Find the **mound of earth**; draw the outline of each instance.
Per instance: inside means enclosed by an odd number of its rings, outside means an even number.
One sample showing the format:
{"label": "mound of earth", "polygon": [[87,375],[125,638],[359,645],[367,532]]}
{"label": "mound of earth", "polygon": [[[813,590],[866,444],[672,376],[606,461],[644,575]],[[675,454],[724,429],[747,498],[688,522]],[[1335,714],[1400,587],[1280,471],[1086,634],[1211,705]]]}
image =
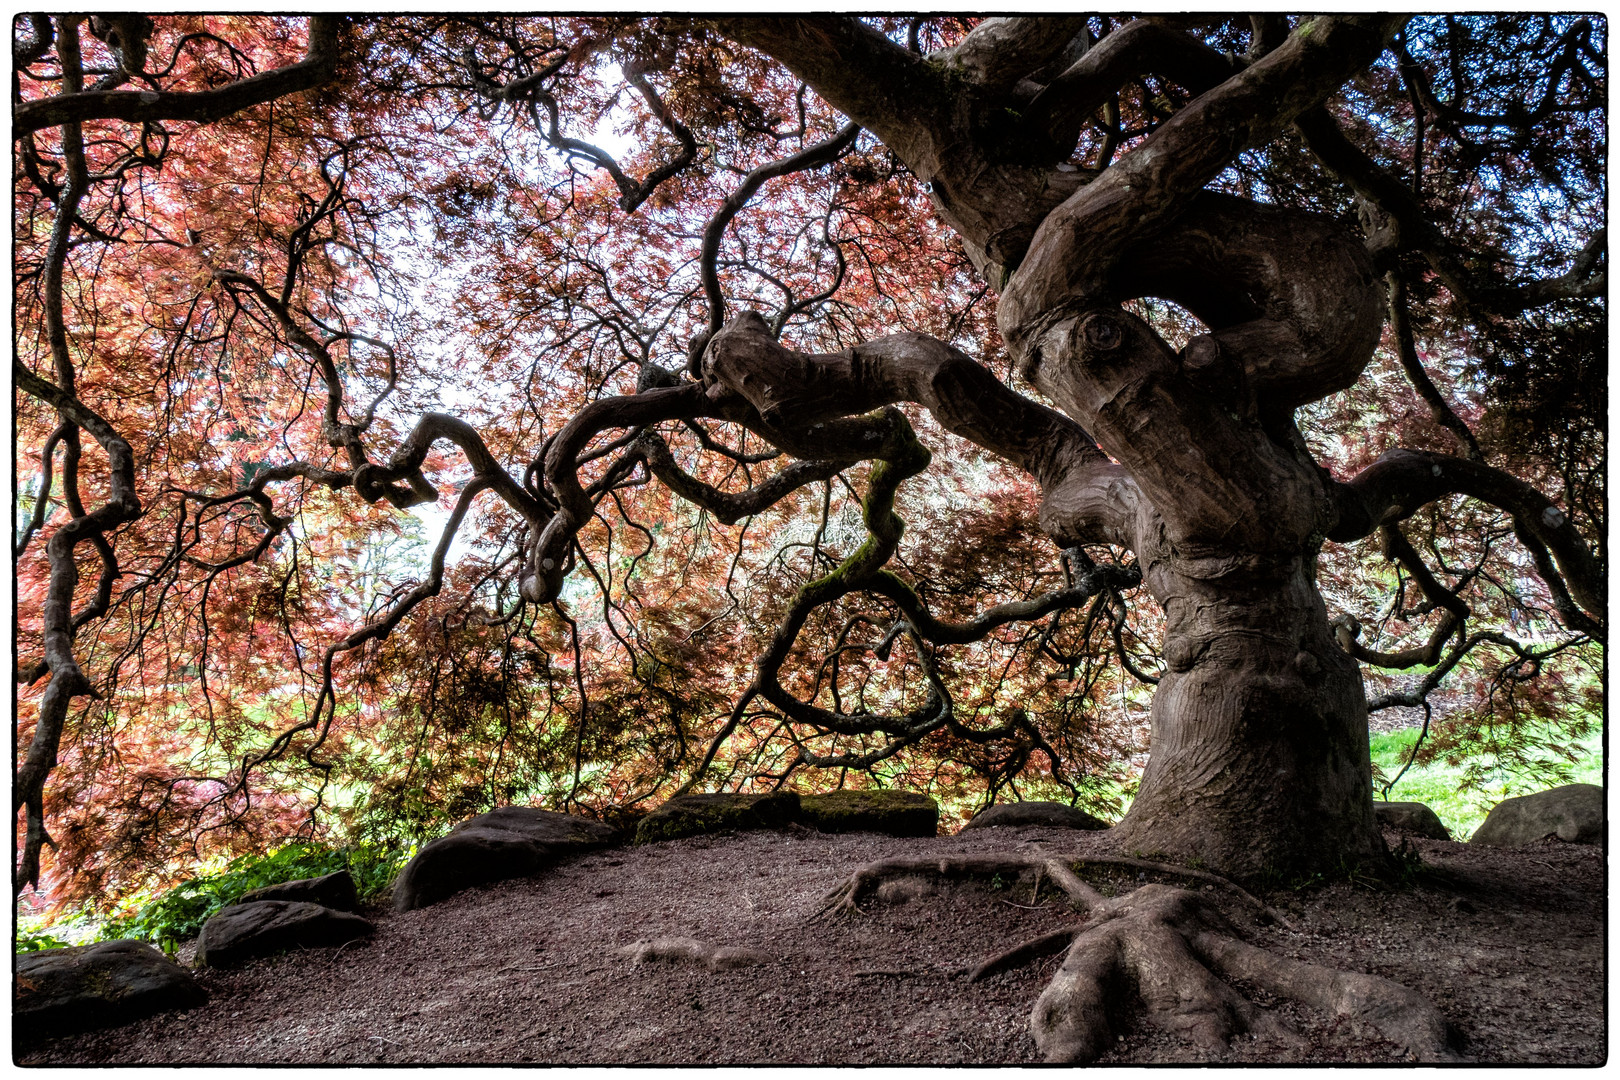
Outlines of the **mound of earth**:
{"label": "mound of earth", "polygon": [[[1073,925],[1076,918],[1056,891],[1012,878],[939,879],[863,900],[861,914],[810,921],[857,868],[880,859],[1101,853],[1108,834],[1063,829],[1002,827],[922,840],[870,834],[754,831],[569,855],[538,876],[469,888],[428,909],[364,911],[376,933],[340,949],[299,951],[196,974],[208,1004],[114,1029],[48,1041],[18,1056],[22,1065],[304,1064],[1017,1064],[1041,1060],[1030,1030],[1031,1010],[1063,960],[1058,954],[970,983],[961,972],[1019,942]],[[1428,998],[1456,1030],[1465,1062],[1595,1065],[1605,1061],[1605,866],[1601,848],[1549,841],[1510,850],[1417,838],[1408,840],[1429,866],[1404,887],[1379,891],[1357,881],[1263,896],[1290,924],[1259,925],[1254,910],[1219,888],[1192,884],[1255,944],[1276,955],[1389,978]],[[1246,997],[1290,1022],[1302,1041],[1242,1037],[1224,1050],[1198,1048],[1133,1016],[1100,1063],[1386,1063],[1403,1059],[1396,1046],[1308,1008],[1241,986]],[[1108,896],[1154,881],[1188,883],[1130,869],[1081,866],[1081,875]]]}

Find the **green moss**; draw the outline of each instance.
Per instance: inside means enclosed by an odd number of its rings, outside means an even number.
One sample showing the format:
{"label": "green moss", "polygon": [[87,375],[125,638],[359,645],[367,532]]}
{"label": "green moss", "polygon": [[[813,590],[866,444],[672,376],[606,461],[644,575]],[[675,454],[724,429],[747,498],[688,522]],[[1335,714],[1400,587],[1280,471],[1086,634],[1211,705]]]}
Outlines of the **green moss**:
{"label": "green moss", "polygon": [[805,795],[800,798],[801,820],[808,826],[830,833],[869,831],[907,837],[930,837],[937,834],[939,810],[934,799],[917,793],[892,790],[836,791],[819,795]]}
{"label": "green moss", "polygon": [[799,811],[799,797],[790,791],[768,794],[750,794],[728,793],[690,795],[674,798],[639,821],[634,842],[640,844],[664,841],[731,830],[735,831],[780,827],[795,819]]}

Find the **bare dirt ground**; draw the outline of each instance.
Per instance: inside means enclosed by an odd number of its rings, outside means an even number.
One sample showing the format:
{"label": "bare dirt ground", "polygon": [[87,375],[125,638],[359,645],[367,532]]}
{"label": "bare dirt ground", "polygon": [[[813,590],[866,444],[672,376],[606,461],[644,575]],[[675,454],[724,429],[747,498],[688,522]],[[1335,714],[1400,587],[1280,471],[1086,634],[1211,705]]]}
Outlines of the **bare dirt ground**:
{"label": "bare dirt ground", "polygon": [[[1076,918],[1051,890],[1031,905],[1031,882],[940,883],[904,903],[871,901],[859,916],[813,921],[823,895],[862,863],[895,854],[1102,851],[1102,835],[1029,828],[981,830],[926,841],[873,835],[759,832],[698,838],[573,857],[543,876],[472,889],[436,906],[401,914],[376,910],[374,938],[338,949],[308,950],[257,961],[238,971],[199,971],[211,1001],[197,1010],[20,1050],[17,1064],[379,1064],[383,1063],[998,1064],[1040,1060],[1029,1030],[1030,1011],[1061,955],[969,985],[956,972],[1010,945]],[[1606,867],[1602,849],[1547,843],[1515,851],[1415,840],[1429,870],[1404,887],[1378,891],[1348,883],[1266,895],[1297,927],[1257,926],[1252,909],[1210,892],[1254,943],[1300,959],[1385,976],[1427,994],[1456,1029],[1465,1061],[1601,1065],[1606,1059]],[[1138,1022],[1103,1063],[1400,1062],[1399,1049],[1304,1008],[1255,996],[1257,1003],[1278,1008],[1305,1037],[1304,1049],[1242,1038],[1223,1054],[1204,1051]],[[717,972],[691,963],[634,963],[621,948],[663,935],[760,950],[773,959],[759,966]],[[1132,870],[1100,875],[1083,868],[1086,877],[1111,894],[1139,884]]]}

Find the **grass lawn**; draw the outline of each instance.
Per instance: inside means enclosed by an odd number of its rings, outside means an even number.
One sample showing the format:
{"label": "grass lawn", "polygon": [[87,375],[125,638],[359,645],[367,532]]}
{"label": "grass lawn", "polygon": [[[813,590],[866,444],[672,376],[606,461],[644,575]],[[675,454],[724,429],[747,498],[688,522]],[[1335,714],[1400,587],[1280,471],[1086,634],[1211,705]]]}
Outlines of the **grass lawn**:
{"label": "grass lawn", "polygon": [[[1503,799],[1525,795],[1551,786],[1542,778],[1520,775],[1501,767],[1491,770],[1485,787],[1460,791],[1464,768],[1438,762],[1425,766],[1413,765],[1389,793],[1388,800],[1423,802],[1432,808],[1457,841],[1466,841],[1483,822],[1490,809]],[[1371,737],[1371,757],[1387,778],[1395,776],[1406,762],[1419,732],[1416,728]],[[1572,766],[1571,782],[1603,785],[1602,733],[1595,731],[1577,744],[1580,760]],[[1381,783],[1375,783],[1375,799],[1381,790]]]}

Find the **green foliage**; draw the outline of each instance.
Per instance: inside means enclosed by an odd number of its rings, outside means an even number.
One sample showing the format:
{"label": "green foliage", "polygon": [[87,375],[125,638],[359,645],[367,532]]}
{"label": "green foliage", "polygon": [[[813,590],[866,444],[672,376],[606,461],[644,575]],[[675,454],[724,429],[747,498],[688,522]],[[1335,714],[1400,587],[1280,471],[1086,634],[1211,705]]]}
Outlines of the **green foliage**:
{"label": "green foliage", "polygon": [[[1550,747],[1563,745],[1572,752],[1573,763],[1548,756],[1537,758],[1535,767],[1519,767],[1475,746],[1463,756],[1451,756],[1414,763],[1389,794],[1390,801],[1412,801],[1426,803],[1437,814],[1456,840],[1466,840],[1483,822],[1490,809],[1499,801],[1567,783],[1603,784],[1601,732],[1589,729],[1583,736],[1570,740],[1569,733],[1546,728],[1525,733],[1533,739],[1543,741]],[[1388,778],[1397,774],[1410,756],[1418,731],[1410,729],[1371,737],[1371,751],[1375,769]]]}
{"label": "green foliage", "polygon": [[366,845],[346,850],[305,843],[291,843],[269,855],[248,855],[232,860],[223,872],[195,877],[179,884],[127,914],[107,920],[102,927],[99,939],[134,938],[150,941],[172,954],[177,943],[196,936],[207,920],[251,890],[349,869],[362,901],[376,895],[386,887],[410,853],[396,847]]}
{"label": "green foliage", "polygon": [[18,927],[15,938],[15,952],[19,954],[30,953],[46,949],[67,947],[75,943],[41,930],[34,930]]}

